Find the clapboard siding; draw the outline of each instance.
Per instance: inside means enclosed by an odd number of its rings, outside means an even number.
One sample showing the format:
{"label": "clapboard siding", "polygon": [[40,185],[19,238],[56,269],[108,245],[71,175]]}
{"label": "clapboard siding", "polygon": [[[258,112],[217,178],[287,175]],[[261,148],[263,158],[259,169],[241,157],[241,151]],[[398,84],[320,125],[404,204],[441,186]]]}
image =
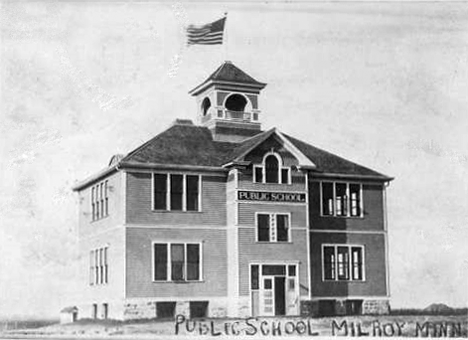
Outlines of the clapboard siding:
{"label": "clapboard siding", "polygon": [[[312,297],[356,296],[386,296],[387,292],[386,287],[385,239],[386,234],[328,233],[319,233],[315,232],[310,234],[311,250],[311,270],[312,292]],[[365,282],[355,281],[328,281],[324,282],[322,279],[322,258],[321,249],[323,243],[336,244],[344,244],[363,245],[365,248]]]}
{"label": "clapboard siding", "polygon": [[130,224],[169,225],[191,226],[192,225],[226,225],[226,206],[225,202],[226,194],[226,186],[224,177],[219,177],[206,175],[202,175],[202,212],[153,211],[151,206],[152,198],[152,173],[138,173],[132,172],[127,174],[127,193],[126,216],[126,223]]}
{"label": "clapboard siding", "polygon": [[381,184],[363,184],[363,198],[364,216],[360,218],[326,217],[321,217],[320,204],[320,186],[319,182],[311,182],[309,186],[310,210],[310,223],[311,229],[326,229],[349,230],[361,231],[384,230],[384,224],[383,192],[383,188]]}
{"label": "clapboard siding", "polygon": [[[126,256],[126,298],[151,297],[173,297],[220,296],[225,296],[227,291],[227,271],[226,231],[219,229],[208,230],[204,229],[185,229],[170,227],[166,229],[156,229],[132,227],[127,227],[126,234],[127,251]],[[202,242],[203,274],[203,282],[186,283],[152,282],[152,242],[163,242],[173,241],[188,242]]]}
{"label": "clapboard siding", "polygon": [[299,276],[301,288],[301,295],[307,295],[308,291],[308,274],[307,265],[308,261],[307,246],[307,240],[308,230],[292,230],[292,243],[259,243],[255,242],[255,228],[239,228],[239,287],[240,295],[244,296],[249,294],[249,264],[253,262],[270,262],[279,261],[279,263],[290,261],[293,262],[299,262]]}
{"label": "clapboard siding", "polygon": [[[94,233],[101,232],[117,225],[123,225],[122,194],[122,172],[117,172],[79,191],[79,233],[80,237],[86,237]],[[108,216],[94,221],[92,219],[91,194],[91,188],[96,184],[108,180]]]}
{"label": "clapboard siding", "polygon": [[306,228],[307,206],[304,204],[272,204],[250,203],[239,203],[238,206],[238,224],[242,226],[255,226],[255,214],[258,212],[273,212],[282,213],[282,212],[291,214],[291,224],[292,228]]}

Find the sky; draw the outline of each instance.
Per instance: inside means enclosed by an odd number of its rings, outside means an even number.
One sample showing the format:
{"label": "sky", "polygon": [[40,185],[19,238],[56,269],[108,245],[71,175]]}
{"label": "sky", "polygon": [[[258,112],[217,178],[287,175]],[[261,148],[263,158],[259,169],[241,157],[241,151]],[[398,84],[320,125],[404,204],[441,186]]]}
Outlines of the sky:
{"label": "sky", "polygon": [[[77,234],[78,201],[71,189],[74,183],[106,167],[112,155],[130,151],[168,127],[177,118],[196,120],[196,103],[187,92],[201,82],[225,60],[230,60],[257,80],[268,83],[260,98],[261,119],[264,129],[275,127],[300,139],[395,178],[387,190],[389,228],[391,305],[395,308],[425,307],[432,303],[443,303],[456,307],[468,306],[468,64],[468,4],[432,2],[253,2],[57,1],[5,2],[0,3],[1,54],[0,71],[0,316],[57,316],[60,309],[76,302],[79,292],[76,277],[78,269]],[[185,46],[184,25],[209,23],[224,15],[228,11],[225,42],[222,46]]]}

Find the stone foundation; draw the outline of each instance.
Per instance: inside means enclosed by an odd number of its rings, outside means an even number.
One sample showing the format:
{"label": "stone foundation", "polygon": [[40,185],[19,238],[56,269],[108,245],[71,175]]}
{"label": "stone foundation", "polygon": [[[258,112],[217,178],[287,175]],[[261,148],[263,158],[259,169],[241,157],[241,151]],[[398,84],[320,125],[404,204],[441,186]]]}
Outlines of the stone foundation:
{"label": "stone foundation", "polygon": [[372,314],[376,315],[389,314],[390,312],[390,305],[388,300],[364,300],[362,308],[362,313],[367,315]]}
{"label": "stone foundation", "polygon": [[[348,315],[349,311],[347,309],[347,301],[360,301],[357,299],[338,299],[334,300],[323,300],[331,303],[331,310],[326,315],[320,306],[321,300],[301,301],[301,316],[318,317],[334,315],[338,316],[343,315]],[[362,305],[360,310],[360,314],[365,315],[375,315],[390,314],[390,306],[388,300],[380,299],[362,299]]]}

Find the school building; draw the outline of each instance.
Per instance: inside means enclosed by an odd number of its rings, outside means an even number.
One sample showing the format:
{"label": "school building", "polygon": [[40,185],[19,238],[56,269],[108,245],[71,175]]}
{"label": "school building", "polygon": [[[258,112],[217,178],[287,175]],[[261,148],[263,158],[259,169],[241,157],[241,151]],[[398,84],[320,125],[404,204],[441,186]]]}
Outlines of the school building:
{"label": "school building", "polygon": [[114,319],[169,318],[181,313],[187,317],[228,317],[306,315],[381,314],[389,312],[389,283],[386,208],[386,189],[392,178],[315,147],[275,128],[262,130],[259,97],[266,84],[256,80],[227,60],[202,83],[191,90],[198,111],[196,124],[190,120],[176,119],[172,126],[128,154],[113,156],[107,168],[75,186],[79,199],[79,226],[82,297],[77,305],[79,318],[110,318]]}

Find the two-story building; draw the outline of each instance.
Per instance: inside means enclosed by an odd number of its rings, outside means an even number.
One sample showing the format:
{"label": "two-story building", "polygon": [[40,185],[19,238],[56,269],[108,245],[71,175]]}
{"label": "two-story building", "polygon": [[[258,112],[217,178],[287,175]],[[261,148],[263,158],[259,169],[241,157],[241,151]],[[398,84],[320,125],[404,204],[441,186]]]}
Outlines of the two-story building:
{"label": "two-story building", "polygon": [[177,314],[193,317],[360,314],[387,313],[389,309],[386,208],[386,188],[391,178],[303,142],[276,129],[262,131],[258,96],[265,86],[229,62],[225,62],[204,82],[189,92],[197,101],[199,126],[188,120],[177,119],[172,126],[128,154],[113,156],[107,168],[73,187],[79,196],[79,230],[83,295],[79,306],[79,317],[127,319],[172,317]]}

